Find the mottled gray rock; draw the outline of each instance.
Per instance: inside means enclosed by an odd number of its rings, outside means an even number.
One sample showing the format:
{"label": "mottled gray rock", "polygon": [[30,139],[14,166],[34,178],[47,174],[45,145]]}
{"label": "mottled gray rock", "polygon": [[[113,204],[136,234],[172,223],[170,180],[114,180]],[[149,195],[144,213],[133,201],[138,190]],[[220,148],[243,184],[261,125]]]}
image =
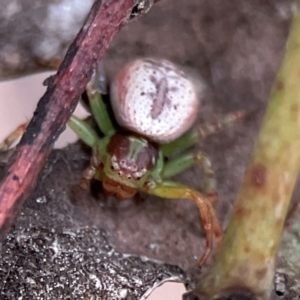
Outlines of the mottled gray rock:
{"label": "mottled gray rock", "polygon": [[82,0],[51,0],[47,1],[33,0],[1,0],[0,4],[2,8],[0,12],[0,78],[5,79],[47,69],[54,68],[57,61],[63,57],[70,43],[74,38],[79,30],[93,2],[92,0],[80,1]]}
{"label": "mottled gray rock", "polygon": [[[152,289],[165,281],[187,281],[186,276],[180,268],[149,259],[144,256],[136,256],[129,253],[121,253],[112,247],[107,238],[106,231],[97,226],[89,225],[88,216],[83,213],[84,208],[80,205],[75,206],[70,201],[69,194],[75,174],[79,175],[76,166],[77,155],[73,156],[74,152],[80,153],[79,147],[72,147],[63,151],[55,151],[51,156],[47,165],[44,169],[34,192],[28,199],[13,229],[4,242],[1,249],[0,270],[0,291],[1,299],[122,299],[145,299]],[[101,215],[93,214],[92,218],[101,218]]]}

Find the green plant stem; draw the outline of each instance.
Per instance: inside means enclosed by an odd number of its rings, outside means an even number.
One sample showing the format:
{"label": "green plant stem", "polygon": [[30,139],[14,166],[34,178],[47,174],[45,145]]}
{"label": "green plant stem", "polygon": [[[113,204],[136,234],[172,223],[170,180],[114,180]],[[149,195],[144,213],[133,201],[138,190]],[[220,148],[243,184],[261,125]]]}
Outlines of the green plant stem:
{"label": "green plant stem", "polygon": [[288,207],[300,164],[300,14],[298,9],[287,43],[285,56],[276,77],[272,90],[266,114],[249,164],[233,210],[232,216],[221,246],[217,253],[215,261],[209,270],[206,278],[196,287],[194,294],[203,299],[219,299],[239,289],[242,293],[247,290],[252,296],[244,299],[268,299],[271,290],[277,252],[280,244],[281,236]]}

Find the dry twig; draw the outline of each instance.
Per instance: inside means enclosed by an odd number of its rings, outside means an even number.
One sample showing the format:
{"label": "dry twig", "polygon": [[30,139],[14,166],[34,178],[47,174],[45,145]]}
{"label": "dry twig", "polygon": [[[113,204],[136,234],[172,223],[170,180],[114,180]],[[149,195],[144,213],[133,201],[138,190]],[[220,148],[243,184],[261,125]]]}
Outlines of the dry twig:
{"label": "dry twig", "polygon": [[13,156],[8,170],[0,185],[0,240],[5,236],[24,201],[35,184],[38,175],[53,146],[55,141],[64,129],[67,121],[72,113],[92,74],[95,65],[101,60],[111,41],[116,34],[132,15],[132,11],[135,16],[143,13],[149,9],[154,1],[140,0],[107,0],[102,4],[100,0],[96,0],[82,28],[71,45],[56,75],[49,79],[46,92],[39,102],[33,117]]}

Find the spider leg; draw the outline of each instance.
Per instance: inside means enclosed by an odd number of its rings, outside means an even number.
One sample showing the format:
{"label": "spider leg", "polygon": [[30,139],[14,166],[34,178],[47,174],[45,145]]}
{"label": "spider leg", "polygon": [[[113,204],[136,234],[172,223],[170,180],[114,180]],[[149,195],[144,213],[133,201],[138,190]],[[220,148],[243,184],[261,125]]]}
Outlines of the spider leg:
{"label": "spider leg", "polygon": [[189,131],[177,139],[169,143],[162,145],[161,149],[165,157],[171,157],[177,154],[182,152],[192,146],[197,144],[200,141],[208,136],[216,133],[232,125],[239,120],[243,119],[246,113],[243,111],[236,111],[226,115],[217,121],[205,124],[199,127],[194,128]]}
{"label": "spider leg", "polygon": [[68,125],[84,143],[92,148],[96,147],[98,140],[98,136],[95,130],[84,121],[73,115],[72,115],[68,122]]}
{"label": "spider leg", "polygon": [[93,179],[96,174],[97,170],[97,167],[99,164],[97,157],[94,155],[91,157],[90,164],[84,171],[82,175],[81,182],[80,180],[79,186],[82,190],[86,190],[88,189],[90,185],[90,181]]}
{"label": "spider leg", "polygon": [[184,171],[196,163],[202,167],[204,176],[204,188],[206,197],[210,199],[212,203],[215,203],[217,199],[217,194],[215,174],[212,168],[211,162],[208,156],[199,150],[197,153],[185,153],[176,157],[165,163],[163,170],[161,175],[163,179],[167,179]]}
{"label": "spider leg", "polygon": [[108,112],[107,106],[102,97],[99,91],[99,88],[97,88],[97,73],[94,73],[94,74],[90,82],[87,84],[86,91],[89,101],[90,106],[92,113],[93,116],[98,126],[103,134],[106,135],[115,131],[111,118]]}
{"label": "spider leg", "polygon": [[91,158],[90,160],[90,164],[84,171],[81,178],[80,182],[74,186],[72,190],[73,198],[74,201],[77,202],[82,199],[82,195],[88,190],[90,189],[90,184],[92,179],[96,179],[97,180],[102,181],[103,175],[103,171],[101,165],[101,163],[98,158],[96,150],[93,149],[93,153]]}
{"label": "spider leg", "polygon": [[243,111],[239,110],[239,111],[232,112],[224,116],[217,121],[210,123],[204,124],[204,125],[197,128],[195,130],[197,134],[198,141],[199,141],[213,134],[217,133],[230,126],[231,126],[238,121],[244,118],[246,114],[245,111]]}
{"label": "spider leg", "polygon": [[206,244],[204,252],[199,261],[199,265],[204,264],[207,260],[212,250],[213,243],[213,239],[217,240],[216,241],[217,245],[219,245],[222,238],[222,231],[216,216],[210,200],[200,193],[195,190],[189,188],[178,183],[170,181],[164,181],[161,183],[157,183],[149,186],[145,188],[145,191],[151,194],[164,198],[171,199],[175,199],[179,198],[191,200],[197,205],[202,223],[206,233]]}
{"label": "spider leg", "polygon": [[0,143],[0,151],[5,151],[9,149],[19,137],[21,137],[26,130],[27,126],[28,126],[28,122],[27,122],[20,125],[3,140],[4,141]]}

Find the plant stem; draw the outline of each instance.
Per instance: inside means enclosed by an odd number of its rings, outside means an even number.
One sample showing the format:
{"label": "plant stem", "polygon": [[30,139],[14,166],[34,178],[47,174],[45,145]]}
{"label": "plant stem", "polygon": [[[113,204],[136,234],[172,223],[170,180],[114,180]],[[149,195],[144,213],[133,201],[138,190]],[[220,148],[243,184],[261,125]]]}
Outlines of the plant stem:
{"label": "plant stem", "polygon": [[217,253],[215,261],[204,280],[198,285],[193,293],[201,299],[233,299],[233,295],[239,299],[268,299],[271,291],[277,252],[279,247],[285,219],[291,196],[300,166],[300,13],[298,9],[287,43],[285,56],[276,77],[271,93],[267,110],[256,144],[234,207],[231,219],[221,246]]}

